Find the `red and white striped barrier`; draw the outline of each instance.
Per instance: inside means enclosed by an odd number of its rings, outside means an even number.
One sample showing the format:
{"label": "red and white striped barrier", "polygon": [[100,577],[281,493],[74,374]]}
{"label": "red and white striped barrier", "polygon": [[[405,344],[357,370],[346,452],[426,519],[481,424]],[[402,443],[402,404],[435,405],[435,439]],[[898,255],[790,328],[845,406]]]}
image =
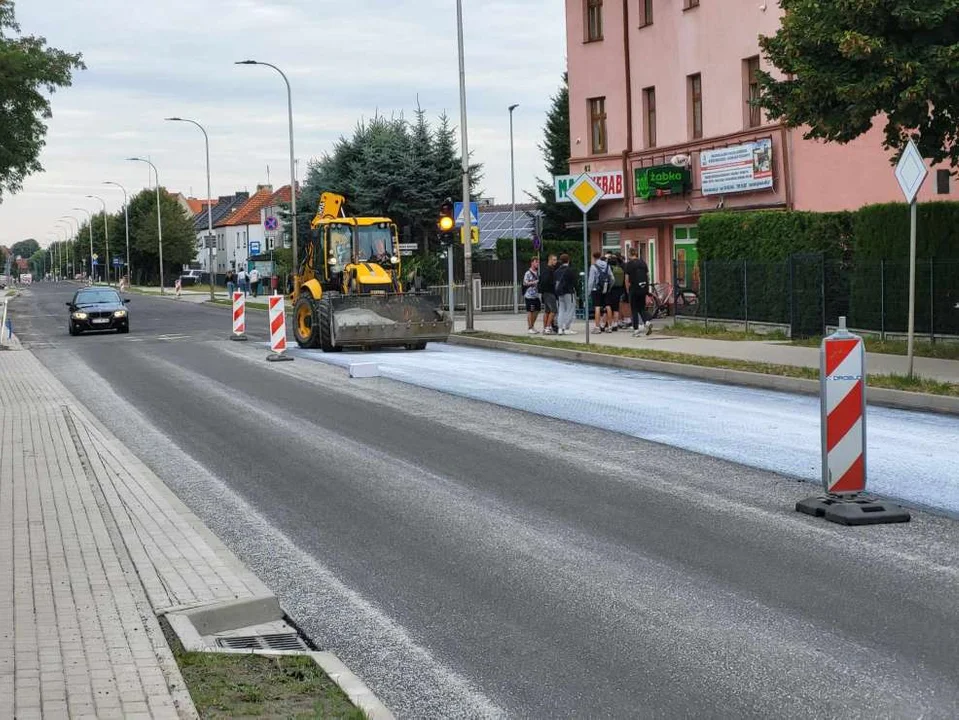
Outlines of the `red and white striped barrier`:
{"label": "red and white striped barrier", "polygon": [[862,338],[846,331],[845,318],[840,318],[839,330],[823,339],[821,351],[822,475],[824,490],[833,495],[862,493],[866,487],[866,425],[865,356]]}
{"label": "red and white striped barrier", "polygon": [[271,350],[275,353],[281,353],[286,350],[287,334],[284,300],[284,297],[280,295],[269,296],[269,315],[271,346]]}
{"label": "red and white striped barrier", "polygon": [[287,361],[294,359],[290,356],[285,354],[287,347],[287,333],[284,295],[274,294],[268,298],[271,354],[266,357],[268,361]]}
{"label": "red and white striped barrier", "polygon": [[245,339],[245,298],[243,292],[233,292],[232,297],[233,339]]}

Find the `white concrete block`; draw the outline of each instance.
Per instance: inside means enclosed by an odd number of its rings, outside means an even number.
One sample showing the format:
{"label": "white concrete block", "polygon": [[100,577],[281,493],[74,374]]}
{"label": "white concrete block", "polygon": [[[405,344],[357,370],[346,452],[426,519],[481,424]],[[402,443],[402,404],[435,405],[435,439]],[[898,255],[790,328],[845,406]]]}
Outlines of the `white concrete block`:
{"label": "white concrete block", "polygon": [[351,378],[368,378],[377,377],[380,375],[379,366],[375,363],[351,363],[349,366],[349,374]]}

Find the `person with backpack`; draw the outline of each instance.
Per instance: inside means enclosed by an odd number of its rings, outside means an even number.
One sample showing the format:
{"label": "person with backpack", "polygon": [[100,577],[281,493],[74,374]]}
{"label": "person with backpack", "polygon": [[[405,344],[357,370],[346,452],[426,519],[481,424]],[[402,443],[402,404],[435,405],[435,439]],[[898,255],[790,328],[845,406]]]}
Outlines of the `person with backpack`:
{"label": "person with backpack", "polygon": [[[609,330],[612,318],[612,313],[607,301],[607,297],[611,292],[613,284],[613,277],[608,264],[599,251],[593,251],[593,264],[589,267],[588,279],[587,283],[594,309],[594,324],[593,333],[601,333]],[[601,322],[603,318],[607,319],[605,325]]]}
{"label": "person with backpack", "polygon": [[538,288],[542,300],[543,310],[543,334],[553,334],[559,331],[556,321],[558,305],[555,284],[555,273],[558,257],[554,254],[549,254],[546,267],[541,268]]}
{"label": "person with backpack", "polygon": [[558,335],[571,335],[576,333],[571,327],[575,314],[575,303],[576,273],[570,264],[570,258],[568,254],[564,253],[559,256],[559,266],[555,272],[555,292],[558,303]]}
{"label": "person with backpack", "polygon": [[613,275],[613,284],[611,292],[607,299],[607,305],[612,309],[612,323],[611,328],[614,333],[622,327],[621,316],[621,306],[625,290],[625,273],[623,267],[622,258],[617,255],[610,254],[606,257]]}

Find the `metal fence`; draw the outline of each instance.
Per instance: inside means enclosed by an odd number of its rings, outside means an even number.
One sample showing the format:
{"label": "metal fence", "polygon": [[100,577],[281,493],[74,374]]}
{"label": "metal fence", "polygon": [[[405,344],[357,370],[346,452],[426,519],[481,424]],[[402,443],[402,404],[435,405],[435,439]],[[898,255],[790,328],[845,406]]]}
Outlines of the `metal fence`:
{"label": "metal fence", "polygon": [[[488,283],[483,281],[478,311],[513,311],[513,303],[512,284]],[[465,310],[466,304],[466,292],[465,285],[454,284],[454,303],[457,310]],[[443,301],[443,307],[448,309],[448,285],[428,286],[428,292],[439,294]],[[522,300],[519,305],[522,307]]]}
{"label": "metal fence", "polygon": [[[691,263],[674,263],[674,307],[676,316],[742,323],[770,323],[788,326],[792,337],[807,337],[821,335],[846,315],[849,327],[881,335],[906,333],[908,321],[909,263],[884,260],[867,260],[850,263],[825,258],[820,254],[792,255],[782,262],[714,261]],[[915,325],[916,333],[926,335],[932,340],[942,336],[959,336],[959,261],[917,260]]]}

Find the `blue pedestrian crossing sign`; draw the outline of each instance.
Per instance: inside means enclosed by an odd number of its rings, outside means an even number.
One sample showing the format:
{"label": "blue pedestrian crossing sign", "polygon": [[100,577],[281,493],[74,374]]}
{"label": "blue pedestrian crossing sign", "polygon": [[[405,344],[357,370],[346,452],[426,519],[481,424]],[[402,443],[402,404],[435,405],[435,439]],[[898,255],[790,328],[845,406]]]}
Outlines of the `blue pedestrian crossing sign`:
{"label": "blue pedestrian crossing sign", "polygon": [[98,259],[94,258],[92,261],[92,265],[95,267],[98,266]]}
{"label": "blue pedestrian crossing sign", "polygon": [[121,266],[121,259],[118,257],[114,257],[112,263],[114,267],[118,267]]}
{"label": "blue pedestrian crossing sign", "polygon": [[[454,202],[454,211],[455,225],[460,226],[464,225],[463,208],[463,202]],[[471,225],[478,226],[479,222],[478,217],[478,204],[474,202],[470,202],[470,209]]]}

